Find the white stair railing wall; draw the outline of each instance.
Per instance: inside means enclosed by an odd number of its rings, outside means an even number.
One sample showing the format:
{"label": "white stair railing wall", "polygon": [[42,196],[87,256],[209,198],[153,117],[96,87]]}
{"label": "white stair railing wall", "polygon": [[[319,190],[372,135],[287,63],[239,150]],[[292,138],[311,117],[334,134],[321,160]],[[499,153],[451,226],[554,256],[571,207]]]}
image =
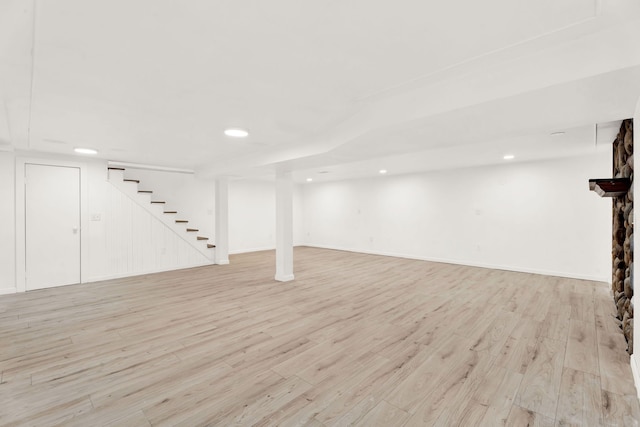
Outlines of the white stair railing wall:
{"label": "white stair railing wall", "polygon": [[176,223],[177,214],[164,214],[165,204],[151,204],[151,195],[147,193],[138,193],[138,183],[123,181],[124,173],[120,170],[109,170],[107,193],[108,200],[105,213],[107,270],[114,276],[125,276],[214,264],[215,249],[207,247],[207,240],[197,240],[197,233],[187,232],[186,228],[194,226],[187,223]]}

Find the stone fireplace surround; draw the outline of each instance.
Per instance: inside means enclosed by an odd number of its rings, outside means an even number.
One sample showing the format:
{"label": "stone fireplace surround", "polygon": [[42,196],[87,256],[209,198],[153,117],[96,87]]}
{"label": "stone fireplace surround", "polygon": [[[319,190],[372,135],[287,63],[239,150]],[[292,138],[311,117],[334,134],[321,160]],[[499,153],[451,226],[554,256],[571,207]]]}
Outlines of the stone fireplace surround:
{"label": "stone fireplace surround", "polygon": [[613,143],[613,178],[629,178],[632,184],[626,194],[612,198],[613,222],[612,255],[612,288],[614,299],[617,309],[617,317],[620,322],[620,326],[627,341],[627,350],[629,354],[633,354],[633,330],[634,326],[632,297],[634,292],[633,235],[634,212],[633,207],[633,183],[634,167],[633,144],[633,119],[623,120],[619,133]]}

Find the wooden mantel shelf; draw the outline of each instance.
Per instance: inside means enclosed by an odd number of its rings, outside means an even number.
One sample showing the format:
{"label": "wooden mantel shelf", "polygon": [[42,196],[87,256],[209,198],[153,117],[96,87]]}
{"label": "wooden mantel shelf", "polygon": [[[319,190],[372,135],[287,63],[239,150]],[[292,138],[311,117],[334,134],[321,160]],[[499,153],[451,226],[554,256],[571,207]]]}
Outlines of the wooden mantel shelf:
{"label": "wooden mantel shelf", "polygon": [[615,197],[625,195],[630,188],[631,182],[629,178],[607,178],[603,179],[589,179],[589,189],[595,192],[602,197]]}

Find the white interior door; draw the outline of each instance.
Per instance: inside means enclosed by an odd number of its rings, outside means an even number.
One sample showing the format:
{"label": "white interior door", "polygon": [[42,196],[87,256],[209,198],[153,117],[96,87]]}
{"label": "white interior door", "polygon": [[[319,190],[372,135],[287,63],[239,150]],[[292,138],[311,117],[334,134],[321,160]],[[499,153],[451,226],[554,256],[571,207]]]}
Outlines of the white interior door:
{"label": "white interior door", "polygon": [[26,289],[31,290],[71,284],[80,282],[80,168],[30,164],[25,164],[25,234]]}

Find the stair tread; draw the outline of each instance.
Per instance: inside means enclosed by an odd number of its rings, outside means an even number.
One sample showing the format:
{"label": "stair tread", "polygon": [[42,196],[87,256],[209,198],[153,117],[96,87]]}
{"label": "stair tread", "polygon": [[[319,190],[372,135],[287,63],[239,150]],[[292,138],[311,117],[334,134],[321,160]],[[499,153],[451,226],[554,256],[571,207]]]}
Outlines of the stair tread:
{"label": "stair tread", "polygon": [[164,204],[167,202],[163,201],[152,201],[149,203],[154,204]]}
{"label": "stair tread", "polygon": [[177,211],[165,211],[162,213],[169,214],[177,214]]}
{"label": "stair tread", "polygon": [[150,194],[153,192],[150,190],[138,190],[138,193],[145,193]]}
{"label": "stair tread", "polygon": [[108,167],[108,170],[119,170],[123,171],[125,170],[124,168],[116,167]]}
{"label": "stair tread", "polygon": [[140,183],[140,181],[135,179],[123,179],[123,181],[127,182],[131,182]]}
{"label": "stair tread", "polygon": [[201,236],[197,236],[197,240],[208,240],[208,237]]}
{"label": "stair tread", "polygon": [[214,248],[217,247],[213,244],[207,244],[207,248]]}
{"label": "stair tread", "polygon": [[199,231],[199,229],[191,228],[187,228],[186,231],[189,232],[195,232]]}
{"label": "stair tread", "polygon": [[188,223],[188,220],[175,220],[176,223]]}

